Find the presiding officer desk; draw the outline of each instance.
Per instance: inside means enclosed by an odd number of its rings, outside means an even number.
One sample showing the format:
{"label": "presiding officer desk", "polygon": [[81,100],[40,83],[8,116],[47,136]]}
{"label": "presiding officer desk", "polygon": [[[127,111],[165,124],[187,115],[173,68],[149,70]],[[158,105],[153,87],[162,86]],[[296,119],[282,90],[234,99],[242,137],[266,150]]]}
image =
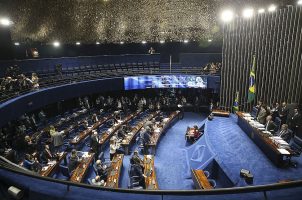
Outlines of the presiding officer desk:
{"label": "presiding officer desk", "polygon": [[176,111],[172,113],[167,117],[169,118],[165,118],[163,122],[160,125],[161,127],[155,130],[151,137],[150,142],[150,143],[146,145],[149,147],[151,147],[151,152],[154,156],[155,154],[156,147],[159,141],[159,139],[163,134],[167,128],[171,125],[172,121],[179,115],[180,111]]}
{"label": "presiding officer desk", "polygon": [[146,176],[145,181],[146,189],[151,190],[157,190],[159,189],[158,184],[156,177],[156,175],[154,163],[154,156],[152,155],[144,155],[144,173],[147,177]]}
{"label": "presiding officer desk", "polygon": [[271,138],[264,134],[264,132],[251,125],[251,122],[246,119],[245,117],[245,113],[241,112],[236,112],[238,117],[238,124],[239,126],[250,138],[265,154],[276,166],[281,167],[285,166],[289,162],[289,158],[292,156],[292,152],[290,148],[288,148],[284,149],[277,145]]}
{"label": "presiding officer desk", "polygon": [[89,135],[91,134],[94,129],[96,129],[114,116],[113,115],[112,113],[111,115],[109,115],[105,117],[104,117],[95,123],[92,127],[88,128],[85,130],[81,132],[71,140],[70,139],[70,144],[73,145],[77,145],[84,139]]}
{"label": "presiding officer desk", "polygon": [[230,112],[224,110],[214,109],[212,112],[213,115],[216,116],[225,117],[229,117],[230,113]]}
{"label": "presiding officer desk", "polygon": [[137,134],[147,121],[149,121],[155,117],[161,112],[159,111],[157,111],[151,114],[150,114],[146,117],[134,127],[132,129],[127,135],[124,140],[123,140],[121,144],[123,146],[126,155],[129,155],[129,148],[132,142],[134,142],[134,138],[135,139]]}
{"label": "presiding officer desk", "polygon": [[104,143],[105,144],[113,135],[118,129],[122,127],[122,125],[126,124],[127,123],[131,120],[137,116],[142,112],[141,110],[137,110],[136,112],[131,114],[124,119],[125,120],[120,121],[116,124],[112,125],[114,126],[110,128],[105,132],[104,132],[100,138],[99,143],[101,146],[102,149]]}
{"label": "presiding officer desk", "polygon": [[81,158],[81,160],[77,167],[74,171],[70,179],[70,181],[74,182],[78,182],[79,183],[83,181],[87,172],[89,168],[91,163],[93,162],[95,153],[83,152],[83,154]]}
{"label": "presiding officer desk", "polygon": [[67,152],[62,152],[58,154],[58,158],[57,160],[53,160],[49,162],[48,162],[46,166],[42,167],[42,171],[41,169],[40,174],[42,176],[51,176],[55,171],[58,167],[63,159],[64,159],[66,163],[66,158]]}
{"label": "presiding officer desk", "polygon": [[123,161],[124,155],[122,154],[116,154],[111,162],[111,164],[108,173],[107,181],[106,183],[106,187],[114,188],[118,188],[119,186],[119,179],[121,175],[121,171],[123,166]]}

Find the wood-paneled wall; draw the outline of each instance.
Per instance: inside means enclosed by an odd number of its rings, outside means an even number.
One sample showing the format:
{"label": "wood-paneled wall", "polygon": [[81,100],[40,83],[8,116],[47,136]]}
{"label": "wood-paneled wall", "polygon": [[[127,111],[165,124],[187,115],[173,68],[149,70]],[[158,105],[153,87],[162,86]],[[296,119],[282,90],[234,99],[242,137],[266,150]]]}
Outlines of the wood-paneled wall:
{"label": "wood-paneled wall", "polygon": [[[221,78],[221,87],[220,102],[222,106],[228,107],[232,107],[235,97],[236,91],[239,91],[239,102],[241,110],[247,110],[259,100],[261,99],[268,104],[276,102],[286,101],[292,103],[301,101],[302,94],[302,6],[289,6],[271,13],[267,12],[262,14],[257,14],[251,19],[236,18],[233,22],[224,26],[223,43],[223,64]],[[253,55],[256,55],[256,65],[255,70],[256,76],[255,80],[256,84],[256,100],[251,104],[247,104],[247,99],[249,83],[249,75],[252,65]]]}

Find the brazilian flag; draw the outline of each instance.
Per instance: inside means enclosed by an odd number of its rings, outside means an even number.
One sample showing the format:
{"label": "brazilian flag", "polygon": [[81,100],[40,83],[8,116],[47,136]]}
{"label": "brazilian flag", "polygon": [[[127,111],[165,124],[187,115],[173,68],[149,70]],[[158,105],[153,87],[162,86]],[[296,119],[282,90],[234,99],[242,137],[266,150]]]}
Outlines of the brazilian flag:
{"label": "brazilian flag", "polygon": [[255,97],[255,71],[256,61],[256,57],[254,54],[253,59],[253,63],[251,71],[250,70],[249,84],[248,99],[248,103],[250,103],[254,101]]}
{"label": "brazilian flag", "polygon": [[233,106],[233,110],[236,111],[234,112],[239,111],[239,93],[237,90],[235,100]]}

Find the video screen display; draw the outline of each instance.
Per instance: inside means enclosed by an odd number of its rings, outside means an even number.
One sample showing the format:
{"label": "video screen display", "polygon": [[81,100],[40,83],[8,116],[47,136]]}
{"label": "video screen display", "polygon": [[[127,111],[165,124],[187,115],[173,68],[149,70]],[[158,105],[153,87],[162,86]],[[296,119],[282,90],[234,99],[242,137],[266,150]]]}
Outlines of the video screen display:
{"label": "video screen display", "polygon": [[149,76],[141,76],[125,77],[124,80],[124,89],[127,90],[143,89],[154,88],[207,88],[207,77],[192,75],[151,75]]}

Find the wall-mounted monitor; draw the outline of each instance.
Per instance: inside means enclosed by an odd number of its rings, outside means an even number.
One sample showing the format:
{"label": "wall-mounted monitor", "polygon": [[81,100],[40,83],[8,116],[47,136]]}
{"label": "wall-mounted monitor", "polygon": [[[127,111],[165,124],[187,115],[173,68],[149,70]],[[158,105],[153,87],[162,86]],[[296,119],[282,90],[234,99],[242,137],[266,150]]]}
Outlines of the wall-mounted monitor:
{"label": "wall-mounted monitor", "polygon": [[207,88],[207,77],[205,76],[189,75],[152,75],[148,76],[137,76],[125,77],[124,80],[124,89],[127,90],[143,89],[154,88]]}

